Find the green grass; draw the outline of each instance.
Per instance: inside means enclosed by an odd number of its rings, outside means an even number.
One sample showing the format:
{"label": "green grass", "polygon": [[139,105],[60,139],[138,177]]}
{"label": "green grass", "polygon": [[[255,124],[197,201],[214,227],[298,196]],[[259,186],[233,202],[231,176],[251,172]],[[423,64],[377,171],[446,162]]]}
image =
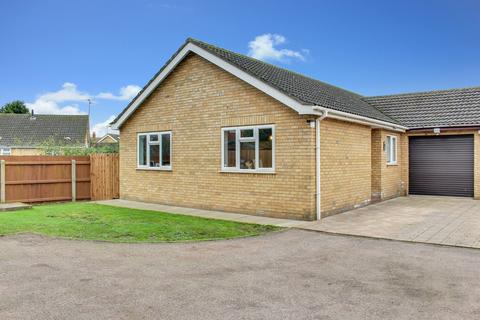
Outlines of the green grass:
{"label": "green grass", "polygon": [[270,231],[278,230],[278,227],[209,219],[151,211],[122,208],[83,202],[79,203],[53,204],[35,206],[31,209],[0,213],[0,236],[18,233],[36,233],[49,236],[78,239],[111,241],[112,242],[162,242],[225,239],[260,235]]}

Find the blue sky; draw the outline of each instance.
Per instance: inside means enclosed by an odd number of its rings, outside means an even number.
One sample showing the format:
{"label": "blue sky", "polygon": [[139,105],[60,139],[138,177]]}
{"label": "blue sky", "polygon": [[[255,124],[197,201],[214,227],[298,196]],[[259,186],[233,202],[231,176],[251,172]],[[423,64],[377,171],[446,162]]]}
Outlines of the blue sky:
{"label": "blue sky", "polygon": [[250,54],[270,62],[364,95],[374,95],[473,86],[480,86],[480,0],[326,1],[160,1],[152,0],[52,1],[0,0],[0,104],[19,98],[42,112],[81,113],[87,110],[86,98],[94,98],[91,125],[102,131],[102,123],[120,112],[135,92],[147,82],[184,41],[189,36],[245,54]]}

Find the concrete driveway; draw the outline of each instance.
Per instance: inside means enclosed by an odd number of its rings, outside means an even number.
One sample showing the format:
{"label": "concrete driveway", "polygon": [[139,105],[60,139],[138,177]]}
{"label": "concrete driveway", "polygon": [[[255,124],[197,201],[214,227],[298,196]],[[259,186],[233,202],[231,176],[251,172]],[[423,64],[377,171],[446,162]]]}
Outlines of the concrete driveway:
{"label": "concrete driveway", "polygon": [[293,229],[260,237],[224,241],[178,244],[118,244],[54,239],[31,235],[23,235],[0,238],[0,319],[209,319],[476,319],[480,318],[480,250],[445,247],[354,237],[347,237]]}
{"label": "concrete driveway", "polygon": [[467,198],[426,196],[410,196],[397,198],[326,218],[320,221],[305,223],[302,228],[327,232],[408,241],[480,248],[480,201]]}

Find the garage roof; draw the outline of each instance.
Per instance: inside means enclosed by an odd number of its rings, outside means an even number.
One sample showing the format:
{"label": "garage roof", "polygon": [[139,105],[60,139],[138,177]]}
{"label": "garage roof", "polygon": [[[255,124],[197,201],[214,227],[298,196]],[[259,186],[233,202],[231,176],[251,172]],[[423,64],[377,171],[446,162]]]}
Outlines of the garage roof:
{"label": "garage roof", "polygon": [[365,98],[365,101],[372,105],[410,129],[423,128],[448,127],[471,126],[480,125],[480,87],[473,87],[470,88],[457,89],[423,92],[371,97]]}

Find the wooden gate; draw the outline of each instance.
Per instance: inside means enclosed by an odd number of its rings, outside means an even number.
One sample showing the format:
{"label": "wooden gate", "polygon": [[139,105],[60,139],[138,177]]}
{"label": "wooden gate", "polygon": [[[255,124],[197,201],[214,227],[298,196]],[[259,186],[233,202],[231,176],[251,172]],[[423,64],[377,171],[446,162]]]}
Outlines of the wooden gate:
{"label": "wooden gate", "polygon": [[119,154],[93,154],[90,158],[91,182],[91,200],[102,200],[119,198]]}

